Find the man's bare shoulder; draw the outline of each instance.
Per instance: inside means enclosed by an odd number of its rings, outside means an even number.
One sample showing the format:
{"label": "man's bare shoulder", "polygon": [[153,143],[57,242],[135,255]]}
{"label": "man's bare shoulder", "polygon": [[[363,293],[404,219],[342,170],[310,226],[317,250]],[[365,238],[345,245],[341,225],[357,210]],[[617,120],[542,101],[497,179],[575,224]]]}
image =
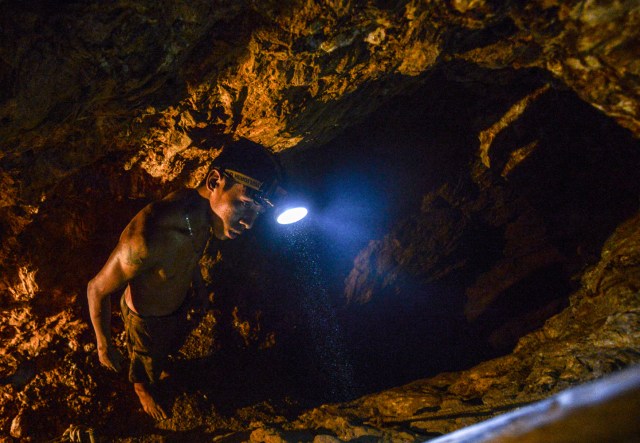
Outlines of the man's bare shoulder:
{"label": "man's bare shoulder", "polygon": [[194,197],[194,190],[182,190],[170,194],[161,200],[150,203],[134,216],[123,232],[120,240],[133,246],[143,249],[148,253],[158,248],[162,248],[169,241],[186,233],[185,215]]}
{"label": "man's bare shoulder", "polygon": [[158,229],[173,229],[181,227],[184,223],[184,216],[193,198],[194,190],[182,190],[171,193],[162,199],[149,204],[136,214],[129,224],[128,228],[130,228],[132,233],[146,235],[151,233]]}
{"label": "man's bare shoulder", "polygon": [[155,203],[163,203],[174,204],[178,206],[190,205],[197,196],[197,190],[193,189],[184,188],[173,192],[167,195],[161,200]]}

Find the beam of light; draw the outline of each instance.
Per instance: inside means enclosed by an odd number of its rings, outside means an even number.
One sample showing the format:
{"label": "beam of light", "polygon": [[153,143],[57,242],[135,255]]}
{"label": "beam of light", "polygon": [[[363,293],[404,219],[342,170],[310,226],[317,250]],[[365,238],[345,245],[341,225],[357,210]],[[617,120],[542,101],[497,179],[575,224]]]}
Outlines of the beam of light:
{"label": "beam of light", "polygon": [[[349,351],[332,298],[328,290],[329,284],[325,267],[320,255],[322,241],[318,236],[318,232],[307,226],[293,225],[284,238],[293,258],[290,270],[292,287],[299,295],[298,299],[308,329],[315,361],[322,373],[329,375],[325,389],[329,393],[331,401],[344,401],[353,399],[360,388],[356,381]],[[312,219],[316,219],[314,210]]]}
{"label": "beam of light", "polygon": [[304,218],[308,214],[308,210],[303,207],[297,207],[291,208],[286,210],[281,214],[277,217],[277,222],[281,224],[290,224],[299,221]]}

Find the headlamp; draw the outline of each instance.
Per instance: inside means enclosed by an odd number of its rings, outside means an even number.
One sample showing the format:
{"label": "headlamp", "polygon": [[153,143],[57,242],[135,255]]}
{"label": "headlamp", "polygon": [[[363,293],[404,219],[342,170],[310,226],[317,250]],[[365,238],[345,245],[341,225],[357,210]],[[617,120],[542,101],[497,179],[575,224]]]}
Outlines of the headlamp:
{"label": "headlamp", "polygon": [[308,210],[305,204],[299,199],[291,197],[284,188],[280,187],[275,179],[271,184],[266,187],[265,183],[234,170],[226,169],[223,171],[234,180],[246,186],[248,195],[258,204],[268,208],[275,208],[275,220],[280,224],[291,224],[299,221],[308,215]]}
{"label": "headlamp", "polygon": [[284,209],[280,214],[276,216],[276,221],[280,224],[291,224],[299,221],[307,216],[308,212],[307,208],[301,206],[293,207],[292,208]]}
{"label": "headlamp", "polygon": [[291,224],[299,221],[306,217],[308,213],[307,205],[302,199],[295,197],[288,193],[281,187],[278,186],[272,194],[270,198],[263,197],[263,201],[270,207],[274,208],[274,217],[279,224]]}

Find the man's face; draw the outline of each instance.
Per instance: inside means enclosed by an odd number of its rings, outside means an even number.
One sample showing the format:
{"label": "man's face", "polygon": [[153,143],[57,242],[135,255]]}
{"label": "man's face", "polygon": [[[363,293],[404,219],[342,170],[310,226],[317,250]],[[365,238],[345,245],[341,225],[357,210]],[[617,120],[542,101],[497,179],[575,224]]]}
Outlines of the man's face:
{"label": "man's face", "polygon": [[[219,240],[233,239],[240,235],[247,229],[251,229],[257,218],[265,209],[246,194],[244,185],[235,182],[228,177],[222,175],[216,187],[212,191],[209,199],[211,208],[217,219],[214,223],[214,234]],[[225,189],[225,183],[232,182],[232,186]]]}

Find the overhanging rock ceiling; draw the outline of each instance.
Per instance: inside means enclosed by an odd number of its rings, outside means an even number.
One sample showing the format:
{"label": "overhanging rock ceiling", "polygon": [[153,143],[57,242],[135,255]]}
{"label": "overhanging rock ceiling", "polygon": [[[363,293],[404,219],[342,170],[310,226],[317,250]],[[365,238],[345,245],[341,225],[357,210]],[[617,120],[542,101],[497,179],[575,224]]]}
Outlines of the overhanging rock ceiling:
{"label": "overhanging rock ceiling", "polygon": [[[147,437],[265,441],[386,439],[390,441],[420,441],[487,418],[505,406],[531,401],[639,361],[639,188],[640,184],[640,5],[634,1],[287,1],[0,1],[0,338],[0,435],[34,441],[60,436],[71,425],[91,426],[115,441],[130,441],[136,432]],[[184,389],[174,399],[174,419],[160,425],[143,421],[126,381],[99,369],[87,320],[84,285],[104,261],[125,224],[143,205],[179,186],[194,186],[229,136],[244,136],[281,154],[310,195],[380,203],[375,215],[361,215],[368,229],[338,253],[339,242],[324,233],[283,239],[262,228],[235,247],[209,248],[204,262],[206,280],[215,288],[217,309],[193,320],[184,349]],[[339,323],[354,364],[339,366],[344,354],[317,345],[342,340],[337,330],[321,327]],[[328,183],[346,170],[372,190]],[[315,277],[311,282],[292,275],[294,269]],[[303,289],[326,298],[300,298]],[[193,384],[209,373],[206,389]],[[334,371],[344,378],[324,384]],[[365,387],[347,379],[353,371]],[[315,271],[327,268],[326,282]],[[285,248],[303,245],[295,255]]]}
{"label": "overhanging rock ceiling", "polygon": [[[145,2],[2,2],[1,92],[0,110],[4,206],[26,198],[30,203],[65,174],[120,150],[129,153],[128,165],[139,162],[150,174],[171,180],[205,161],[214,135],[228,133],[243,136],[277,150],[299,145],[317,145],[379,106],[385,99],[424,79],[424,75],[440,63],[462,59],[489,69],[538,67],[544,69],[587,101],[638,135],[639,11],[635,2],[535,1],[523,5],[484,1],[424,2],[419,0],[379,2],[237,2],[233,1]],[[24,174],[26,163],[32,173]]]}

